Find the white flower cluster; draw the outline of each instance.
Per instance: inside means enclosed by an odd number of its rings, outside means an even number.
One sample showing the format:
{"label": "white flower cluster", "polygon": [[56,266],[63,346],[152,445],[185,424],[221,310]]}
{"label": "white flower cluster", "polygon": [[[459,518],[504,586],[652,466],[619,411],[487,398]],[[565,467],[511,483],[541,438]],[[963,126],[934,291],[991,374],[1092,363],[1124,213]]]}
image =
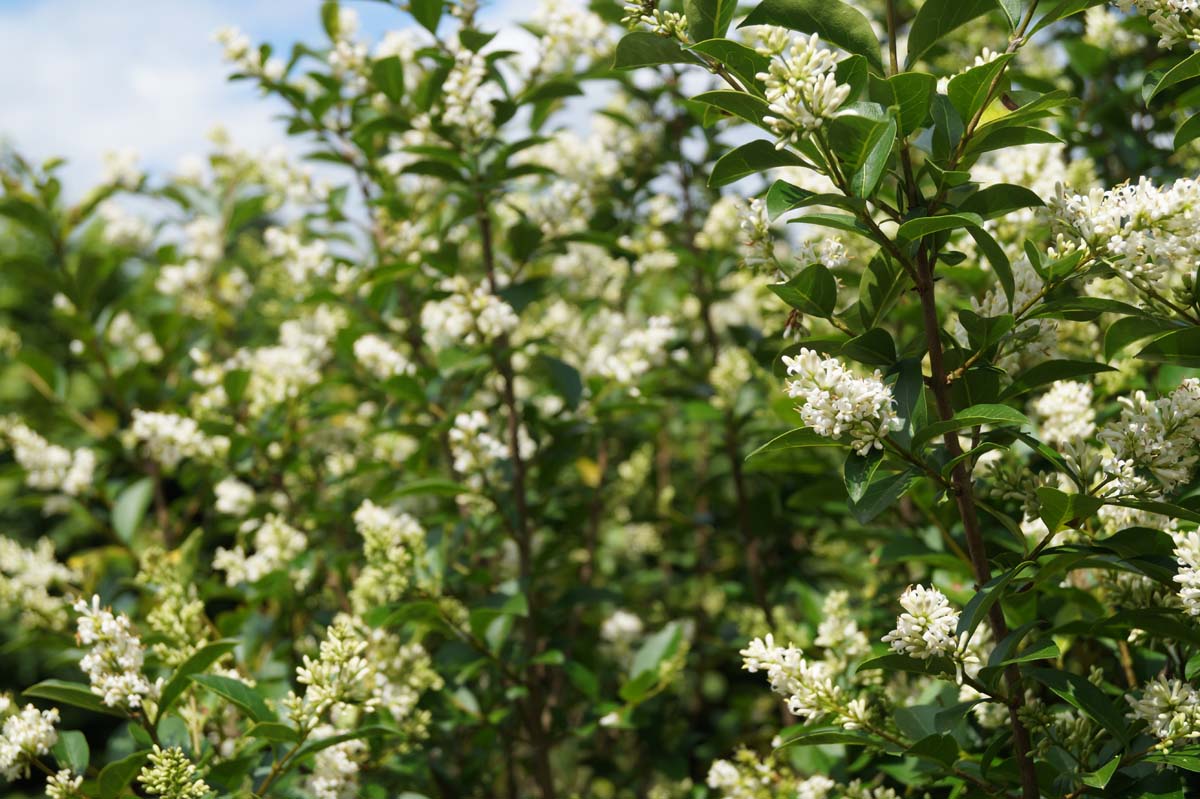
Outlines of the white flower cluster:
{"label": "white flower cluster", "polygon": [[320,645],[318,657],[303,656],[302,665],[296,669],[297,681],[306,686],[303,696],[290,695],[287,703],[292,720],[304,731],[315,729],[321,716],[336,704],[364,704],[370,710],[372,697],[370,687],[372,668],[365,655],[369,645],[350,617],[342,614],[334,621]]}
{"label": "white flower cluster", "polygon": [[[1057,323],[1052,319],[1022,318],[1004,340],[1005,347],[995,362],[998,367],[1012,373],[1055,357],[1058,342]],[[1014,282],[1013,300],[1011,304],[997,281],[980,299],[972,298],[972,308],[979,316],[987,318],[1029,310],[1043,292],[1045,283],[1023,253],[1011,263]],[[968,336],[960,321],[956,323],[955,336],[962,345],[967,346]]]}
{"label": "white flower cluster", "polygon": [[592,62],[601,58],[609,52],[613,43],[610,29],[603,19],[575,0],[542,0],[531,20],[532,26],[540,32],[539,42],[540,57],[536,67],[540,72],[552,74],[575,68],[581,62]]}
{"label": "white flower cluster", "polygon": [[728,760],[717,760],[712,763],[706,777],[706,783],[708,787],[721,792],[722,799],[756,799],[773,795],[771,790],[775,775],[769,765],[758,761],[743,759],[736,763]]}
{"label": "white flower cluster", "polygon": [[363,557],[365,564],[350,593],[351,603],[357,613],[365,613],[368,609],[399,600],[411,582],[414,565],[425,551],[425,531],[415,518],[407,514],[393,512],[366,499],[353,514],[355,527],[364,540]]}
{"label": "white flower cluster", "polygon": [[59,738],[55,726],[59,720],[58,709],[40,711],[30,703],[18,710],[7,695],[0,695],[0,717],[3,721],[0,730],[0,773],[8,780],[12,781],[28,775],[30,760],[48,754]]}
{"label": "white flower cluster", "polygon": [[101,177],[101,183],[132,191],[136,190],[142,181],[143,173],[137,166],[140,156],[136,149],[129,147],[105,152],[102,157],[103,170]]}
{"label": "white flower cluster", "polygon": [[1193,530],[1188,532],[1176,531],[1172,533],[1175,545],[1174,552],[1179,568],[1173,579],[1179,586],[1178,596],[1187,612],[1193,616],[1200,616],[1200,531]]}
{"label": "white flower cluster", "polygon": [[147,455],[169,471],[175,469],[184,459],[195,459],[207,461],[219,460],[227,455],[230,442],[226,436],[204,434],[195,419],[172,413],[147,411],[135,409],[132,413],[131,437],[141,443]]}
{"label": "white flower cluster", "polygon": [[129,212],[112,200],[106,200],[97,207],[97,214],[103,225],[102,234],[105,242],[115,247],[134,249],[140,249],[148,245],[153,240],[153,230],[142,217]]}
{"label": "white flower cluster", "polygon": [[513,331],[519,323],[518,315],[509,304],[491,292],[483,285],[473,285],[462,275],[443,280],[438,288],[450,294],[445,299],[427,302],[421,310],[421,325],[426,330],[428,344],[436,351],[456,346],[489,343]]}
{"label": "white flower cluster", "polygon": [[1116,4],[1126,13],[1133,8],[1148,18],[1155,30],[1160,35],[1159,46],[1167,49],[1180,44],[1200,42],[1200,4],[1193,0],[1117,0]]}
{"label": "white flower cluster", "polygon": [[742,387],[752,379],[755,367],[755,363],[752,357],[745,349],[728,347],[720,350],[713,367],[709,370],[708,381],[715,391],[714,404],[720,407],[732,407],[733,403]]}
{"label": "white flower cluster", "polygon": [[[1113,456],[1104,462],[1104,470],[1115,478],[1115,487],[1119,492],[1128,494],[1170,492],[1188,481],[1200,457],[1195,444],[1200,437],[1200,378],[1187,378],[1169,395],[1151,402],[1141,390],[1118,400],[1123,407],[1119,416],[1105,425],[1097,437],[1111,449]],[[1138,473],[1138,469],[1150,473],[1159,483],[1156,487]]]}
{"label": "white flower cluster", "polygon": [[729,194],[721,197],[711,206],[700,231],[695,234],[694,241],[696,247],[707,250],[727,251],[737,249],[740,239],[742,217],[746,210],[746,200],[736,194]]}
{"label": "white flower cluster", "polygon": [[[457,413],[448,437],[454,461],[453,466],[455,472],[464,478],[467,485],[478,491],[483,489],[487,472],[496,462],[510,458],[508,443],[491,432],[489,418],[481,410]],[[518,431],[518,444],[522,458],[527,459],[532,457],[537,447],[522,424]]]}
{"label": "white flower cluster", "polygon": [[767,100],[772,115],[763,119],[777,136],[777,147],[782,148],[789,144],[798,145],[808,134],[821,126],[825,120],[832,118],[849,96],[851,87],[837,83],[834,73],[838,61],[833,52],[821,47],[817,33],[807,38],[797,36],[786,46],[773,51],[768,71],[755,76],[765,83]]}
{"label": "white flower cluster", "polygon": [[480,140],[492,132],[495,122],[495,107],[492,102],[503,98],[495,82],[488,82],[488,64],[485,54],[471,51],[459,43],[454,50],[454,63],[446,77],[442,87],[443,108],[442,121],[447,126],[460,129],[470,140]]}
{"label": "white flower cluster", "polygon": [[80,799],[83,780],[83,775],[76,775],[69,769],[60,769],[59,771],[48,776],[45,790],[45,794],[48,799]]}
{"label": "white flower cluster", "polygon": [[80,574],[56,560],[53,543],[47,538],[41,538],[33,548],[25,548],[12,538],[0,537],[0,606],[5,612],[19,611],[21,625],[29,629],[47,628],[53,630],[62,630],[68,622],[68,600],[58,592],[79,581]]}
{"label": "white flower cluster", "polygon": [[[1085,31],[1082,40],[1086,43],[1109,52],[1115,56],[1128,56],[1145,46],[1145,38],[1122,24],[1126,20],[1123,16],[1102,5],[1098,5],[1087,9],[1083,14]],[[1196,8],[1194,1],[1189,4]],[[1172,46],[1169,43],[1163,46]]]}
{"label": "white flower cluster", "polygon": [[656,0],[627,0],[624,7],[624,16],[620,22],[630,28],[645,24],[652,32],[665,37],[687,41],[687,19],[682,13],[658,9]]}
{"label": "white flower cluster", "polygon": [[210,793],[211,789],[196,773],[197,769],[195,765],[180,747],[174,746],[164,749],[155,744],[149,755],[149,764],[142,768],[138,777],[138,781],[147,793],[167,799],[201,799]]}
{"label": "white flower cluster", "polygon": [[1177,679],[1169,679],[1159,676],[1148,682],[1143,688],[1141,698],[1127,697],[1131,710],[1130,717],[1147,722],[1150,733],[1160,740],[1159,747],[1167,749],[1177,742],[1200,737],[1200,693],[1193,687]]}
{"label": "white flower cluster", "polygon": [[95,454],[91,449],[83,448],[72,450],[52,444],[21,422],[10,417],[0,417],[0,441],[6,440],[12,450],[15,461],[25,472],[25,484],[34,489],[60,492],[69,496],[79,496],[84,494],[92,487],[96,460]]}
{"label": "white flower cluster", "polygon": [[[358,777],[362,763],[369,751],[366,742],[361,739],[351,739],[322,748],[315,756],[311,773],[306,778],[305,782],[308,789],[317,799],[347,799],[357,795]],[[331,724],[322,724],[315,728],[308,738],[313,741],[320,741],[338,735],[341,731]]]}
{"label": "white flower cluster", "polygon": [[1081,246],[1113,266],[1116,272],[1136,287],[1159,292],[1174,286],[1200,257],[1200,180],[1180,179],[1167,186],[1157,186],[1144,176],[1135,184],[1126,184],[1110,190],[1093,189],[1087,195],[1073,194],[1061,185],[1048,204],[1059,233],[1058,249],[1064,251]]}
{"label": "white flower cluster", "polygon": [[[226,572],[226,585],[235,586],[241,583],[254,583],[273,572],[287,569],[298,556],[305,551],[308,541],[303,533],[290,525],[276,514],[271,514],[260,520],[251,520],[242,526],[243,531],[254,530],[254,552],[248,556],[242,545],[237,545],[232,549],[218,547],[214,554],[213,569]],[[305,575],[299,572],[295,577],[302,582]]]}
{"label": "white flower cluster", "polygon": [[600,634],[602,639],[620,648],[628,648],[641,636],[644,628],[641,618],[635,614],[622,609],[617,609],[601,624]]}
{"label": "white flower cluster", "polygon": [[600,332],[600,338],[594,342],[587,353],[584,371],[589,374],[599,375],[631,387],[635,381],[655,366],[662,364],[666,359],[667,346],[678,334],[670,319],[664,316],[653,316],[647,319],[644,326],[631,325],[629,320],[619,313],[607,310],[589,322],[593,329]]}
{"label": "white flower cluster", "polygon": [[366,76],[368,49],[366,45],[354,39],[359,27],[358,13],[353,8],[341,7],[338,12],[332,43],[327,59],[334,76],[347,83],[347,87],[352,94],[360,94],[366,90],[368,83]]}
{"label": "white flower cluster", "polygon": [[94,595],[90,603],[80,598],[73,607],[79,615],[77,622],[77,638],[80,644],[91,648],[80,661],[80,667],[89,677],[92,692],[101,697],[104,705],[126,709],[139,709],[147,698],[153,699],[157,693],[157,686],[149,682],[142,671],[145,653],[141,640],[133,631],[129,617],[124,614],[114,615],[109,609],[101,607],[99,596]]}
{"label": "white flower cluster", "polygon": [[237,517],[244,517],[252,508],[256,501],[256,496],[253,488],[231,476],[226,476],[214,488],[215,500],[215,509],[222,514]]}
{"label": "white flower cluster", "polygon": [[355,357],[369,373],[382,381],[394,377],[414,374],[415,366],[405,355],[391,345],[386,339],[374,334],[367,334],[354,341],[353,350]]}
{"label": "white flower cluster", "polygon": [[921,659],[936,657],[956,657],[965,641],[961,642],[956,630],[960,619],[960,613],[952,608],[947,597],[935,588],[916,585],[908,588],[900,597],[900,603],[905,612],[898,617],[896,628],[883,637],[883,641],[889,643],[894,651]]}
{"label": "white flower cluster", "polygon": [[140,329],[128,311],[121,311],[114,316],[109,323],[106,333],[107,340],[115,346],[129,350],[139,363],[155,364],[163,359],[163,351],[150,331]]}
{"label": "white flower cluster", "polygon": [[1049,444],[1062,445],[1085,441],[1091,438],[1095,432],[1095,412],[1092,407],[1093,389],[1089,383],[1074,381],[1057,381],[1051,385],[1050,389],[1031,403],[1033,414],[1038,418],[1041,435],[1041,440]]}
{"label": "white flower cluster", "polygon": [[263,237],[269,254],[273,257],[282,260],[289,278],[299,288],[307,285],[314,277],[324,278],[333,272],[333,261],[325,241],[319,239],[305,244],[299,235],[278,227],[271,227],[264,232]]}
{"label": "white flower cluster", "polygon": [[743,205],[739,221],[742,237],[742,261],[748,266],[771,265],[775,263],[776,246],[770,218],[765,202],[759,198],[753,198],[748,205]]}
{"label": "white flower cluster", "polygon": [[238,71],[244,74],[264,78],[270,81],[280,81],[285,73],[286,65],[282,60],[273,57],[264,59],[261,49],[253,46],[250,40],[243,32],[232,26],[228,26],[217,30],[212,38],[223,47],[225,59],[234,65]]}
{"label": "white flower cluster", "polygon": [[756,638],[742,652],[744,669],[752,673],[765,670],[773,691],[785,698],[789,710],[792,714],[811,720],[830,714],[837,716],[845,726],[852,726],[853,722],[846,714],[846,703],[843,691],[833,680],[833,673],[828,664],[822,661],[810,661],[805,659],[801,650],[793,646],[783,647],[776,645],[772,635],[768,634],[765,639]]}
{"label": "white flower cluster", "polygon": [[803,404],[797,408],[805,424],[820,435],[832,438],[850,435],[854,452],[865,456],[873,449],[881,449],[889,433],[901,429],[903,422],[894,412],[892,390],[882,382],[882,375],[878,370],[870,377],[857,377],[835,358],[823,358],[815,351],[803,347],[797,356],[783,356],[788,374],[796,378],[785,382],[789,396],[802,400]]}

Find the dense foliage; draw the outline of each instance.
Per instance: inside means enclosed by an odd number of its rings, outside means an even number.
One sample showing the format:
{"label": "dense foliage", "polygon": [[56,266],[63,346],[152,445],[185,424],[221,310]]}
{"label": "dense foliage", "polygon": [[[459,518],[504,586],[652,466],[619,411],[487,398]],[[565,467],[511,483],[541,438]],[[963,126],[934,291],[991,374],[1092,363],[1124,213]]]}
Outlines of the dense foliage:
{"label": "dense foliage", "polygon": [[216,35],[238,79],[261,87],[311,161],[241,149],[226,131],[171,175],[144,175],[131,151],[111,155],[102,184],[81,195],[62,188],[57,161],[35,164],[10,151],[0,161],[0,616],[0,770],[9,796],[73,797],[706,797],[1187,797],[1200,767],[1200,377],[1200,149],[1200,12],[1183,0],[1140,0],[1111,7],[1089,0],[809,0],[541,3],[523,29],[482,30],[473,1],[413,0],[397,5],[397,30],[368,46],[348,5],[323,4],[324,41],[277,54],[229,28]]}

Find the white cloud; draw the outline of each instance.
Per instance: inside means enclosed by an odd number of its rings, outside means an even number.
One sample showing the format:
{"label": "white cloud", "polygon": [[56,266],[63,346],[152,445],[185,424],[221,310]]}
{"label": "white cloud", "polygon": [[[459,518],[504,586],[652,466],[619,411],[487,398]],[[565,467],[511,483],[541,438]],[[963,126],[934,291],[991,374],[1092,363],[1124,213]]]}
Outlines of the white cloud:
{"label": "white cloud", "polygon": [[230,8],[240,7],[240,16],[263,27],[278,3],[243,3],[238,6],[182,0],[130,0],[101,4],[79,0],[44,0],[32,5],[20,5],[0,11],[0,99],[6,110],[0,117],[0,133],[24,153],[36,158],[61,155],[70,159],[66,177],[76,190],[97,177],[102,152],[124,146],[135,146],[152,168],[171,167],[185,153],[203,151],[206,131],[217,121],[227,126],[240,143],[257,146],[280,140],[279,126],[271,120],[272,109],[258,99],[252,86],[227,83],[218,47],[209,39],[213,30],[230,20]]}

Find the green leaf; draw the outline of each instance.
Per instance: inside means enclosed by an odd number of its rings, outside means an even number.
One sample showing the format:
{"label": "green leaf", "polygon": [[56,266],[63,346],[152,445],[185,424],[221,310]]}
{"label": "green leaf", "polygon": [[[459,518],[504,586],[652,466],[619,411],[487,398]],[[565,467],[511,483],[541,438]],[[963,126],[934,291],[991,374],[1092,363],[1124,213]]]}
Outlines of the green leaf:
{"label": "green leaf", "polygon": [[1178,150],[1200,136],[1200,112],[1188,118],[1180,127],[1177,131],[1174,138],[1174,149]]}
{"label": "green leaf", "polygon": [[215,675],[193,674],[190,679],[231,702],[243,711],[253,722],[276,721],[276,717],[257,690],[236,679]]}
{"label": "green leaf", "polygon": [[538,359],[549,374],[551,384],[556,392],[565,400],[568,407],[572,409],[577,408],[581,400],[584,388],[582,378],[578,369],[563,361],[548,355],[541,355]]}
{"label": "green leaf", "polygon": [[123,793],[133,778],[140,770],[150,754],[150,750],[144,750],[129,755],[121,759],[108,764],[100,771],[98,779],[99,790],[101,799],[118,799]]}
{"label": "green leaf", "polygon": [[234,650],[239,642],[235,639],[222,639],[205,645],[196,651],[177,667],[164,687],[160,699],[158,717],[162,716],[188,687],[192,675],[203,672],[220,659]]}
{"label": "green leaf", "polygon": [[931,424],[916,433],[913,440],[912,449],[917,450],[926,443],[945,434],[980,425],[1003,426],[1023,426],[1031,424],[1029,419],[1022,413],[1006,405],[992,404],[979,404],[961,410],[951,419]]}
{"label": "green leaf", "polygon": [[993,184],[971,195],[959,205],[959,211],[975,214],[986,220],[997,218],[1018,209],[1044,206],[1042,199],[1028,188],[1010,184]]}
{"label": "green leaf", "polygon": [[311,755],[333,746],[350,740],[363,739],[378,739],[403,735],[400,731],[392,727],[377,724],[359,727],[352,731],[309,741],[298,750],[292,760],[293,764]]}
{"label": "green leaf", "polygon": [[1122,713],[1104,693],[1082,676],[1070,672],[1036,668],[1030,668],[1025,671],[1029,676],[1045,685],[1060,697],[1098,723],[1122,743],[1127,742],[1127,726]]}
{"label": "green leaf", "polygon": [[702,93],[691,99],[718,108],[753,124],[762,126],[763,117],[769,114],[769,108],[766,102],[756,96],[742,92],[730,90],[719,90]]}
{"label": "green leaf", "polygon": [[717,38],[692,44],[689,49],[715,59],[729,69],[749,91],[757,91],[757,74],[768,71],[769,59],[743,44],[725,39]]}
{"label": "green leaf", "polygon": [[951,659],[944,657],[936,657],[925,659],[919,659],[908,655],[897,653],[891,653],[871,658],[858,665],[856,673],[872,670],[898,671],[919,674],[936,677],[955,679],[957,674],[955,664]]}
{"label": "green leaf", "polygon": [[1116,755],[1104,766],[1097,770],[1081,776],[1081,780],[1085,785],[1099,789],[1104,789],[1120,765],[1122,758],[1120,755]]}
{"label": "green leaf", "polygon": [[692,64],[696,63],[696,59],[681,48],[677,40],[646,31],[637,31],[626,34],[618,43],[614,55],[614,69],[628,69],[665,64],[683,63]]}
{"label": "green leaf", "polygon": [[93,693],[88,685],[56,679],[49,679],[38,683],[22,692],[25,697],[46,699],[56,704],[78,707],[91,711],[124,718],[126,714],[119,709],[104,705],[100,697]]}
{"label": "green leaf", "polygon": [[279,742],[298,742],[300,739],[298,731],[292,727],[280,722],[260,722],[253,725],[246,734],[250,737]]}
{"label": "green leaf", "polygon": [[937,762],[947,767],[953,766],[958,757],[959,747],[955,739],[952,735],[941,733],[934,733],[923,738],[907,749],[906,754]]}
{"label": "green leaf", "polygon": [[1105,330],[1104,343],[1104,358],[1111,361],[1116,354],[1133,342],[1161,333],[1184,329],[1176,322],[1155,317],[1131,316],[1117,320]]}
{"label": "green leaf", "polygon": [[1062,380],[1110,371],[1115,371],[1114,367],[1099,363],[1087,361],[1063,360],[1056,360],[1040,363],[1017,375],[1009,386],[1001,394],[1001,399],[1010,399],[1047,384]]}
{"label": "green leaf", "polygon": [[1191,326],[1178,330],[1174,330],[1156,338],[1138,352],[1136,358],[1146,361],[1171,364],[1189,367],[1200,367],[1200,327]]}
{"label": "green leaf", "polygon": [[964,132],[964,122],[947,96],[940,94],[934,94],[931,109],[934,126],[932,141],[934,157],[941,161],[947,161],[958,145]]}
{"label": "green leaf", "polygon": [[936,89],[937,79],[934,75],[918,72],[904,72],[887,78],[887,85],[891,95],[891,103],[898,107],[897,115],[900,136],[905,137],[924,126],[930,115],[930,105]]}
{"label": "green leaf", "polygon": [[790,306],[806,314],[823,318],[829,318],[834,310],[837,298],[837,287],[836,280],[828,268],[821,264],[811,264],[798,275],[785,283],[769,285],[770,290]]}
{"label": "green leaf", "polygon": [[154,489],[154,478],[144,477],[125,487],[116,498],[111,515],[112,526],[119,539],[127,545],[132,545],[134,536],[152,500]]}
{"label": "green leaf", "polygon": [[432,33],[436,35],[438,24],[443,12],[444,0],[410,0],[409,5],[410,12],[418,23]]}
{"label": "green leaf", "polygon": [[405,483],[390,493],[390,497],[395,498],[418,495],[451,496],[472,493],[469,488],[459,483],[439,478],[425,478]]}
{"label": "green leaf", "polygon": [[782,180],[776,180],[766,194],[766,203],[769,216],[773,219],[788,211],[810,206],[832,206],[855,212],[865,209],[865,203],[862,199],[848,197],[839,193],[826,193],[818,194],[796,186]]}
{"label": "green leaf", "polygon": [[990,62],[970,69],[952,78],[948,84],[947,95],[962,119],[971,121],[992,97],[991,91],[993,83],[1016,54],[1003,54]]}
{"label": "green leaf", "polygon": [[971,213],[955,213],[929,217],[920,217],[908,220],[898,227],[897,236],[901,239],[915,241],[938,232],[962,228],[982,226],[983,220],[979,215]]}
{"label": "green leaf", "polygon": [[737,6],[737,0],[685,0],[684,8],[687,21],[689,38],[695,41],[707,40],[724,35],[731,22]]}
{"label": "green leaf", "polygon": [[1196,52],[1183,60],[1166,72],[1156,83],[1145,99],[1148,104],[1153,98],[1166,89],[1177,84],[1200,76],[1200,52]]}
{"label": "green leaf", "polygon": [[804,165],[804,161],[789,151],[777,149],[772,142],[765,140],[756,140],[736,148],[725,154],[713,165],[708,182],[709,187],[723,186],[748,176],[762,172],[775,167]]}
{"label": "green leaf", "polygon": [[1009,127],[994,127],[987,129],[986,133],[977,133],[965,148],[965,154],[970,158],[986,152],[1029,144],[1051,143],[1060,144],[1064,141],[1054,134],[1041,128],[1026,126],[1011,126]]}
{"label": "green leaf", "polygon": [[797,428],[777,436],[745,456],[747,461],[758,456],[773,452],[794,449],[823,446],[842,446],[835,440],[821,436],[809,428]]}
{"label": "green leaf", "polygon": [[859,105],[857,113],[850,109],[840,114],[829,123],[832,148],[849,180],[851,192],[855,197],[869,197],[874,193],[882,177],[895,142],[897,127],[894,117],[883,115],[879,106]]}
{"label": "green leaf", "polygon": [[906,471],[892,474],[886,477],[873,481],[858,501],[851,500],[847,504],[852,516],[861,524],[866,524],[889,508],[903,496],[918,476],[914,468]]}
{"label": "green leaf", "polygon": [[1049,25],[1073,15],[1082,12],[1091,7],[1104,4],[1104,0],[1063,0],[1037,21],[1033,26],[1026,38],[1030,37]]}
{"label": "green leaf", "polygon": [[973,19],[986,13],[994,8],[994,0],[926,0],[919,9],[909,29],[907,48],[906,64],[910,66],[950,32]]}
{"label": "green leaf", "polygon": [[598,698],[600,694],[600,688],[598,679],[587,667],[575,660],[571,660],[565,664],[564,669],[570,682],[582,693],[593,700]]}
{"label": "green leaf", "polygon": [[890,369],[897,359],[897,354],[894,341],[891,336],[885,329],[875,327],[847,341],[838,351],[839,356],[857,361],[866,365],[884,367]]}
{"label": "green leaf", "polygon": [[59,731],[58,739],[51,752],[60,767],[68,768],[76,774],[85,774],[90,761],[90,751],[86,737],[82,732],[74,730]]}
{"label": "green leaf", "polygon": [[969,640],[995,603],[1003,598],[1005,589],[1023,570],[1034,565],[1031,561],[1027,561],[1019,564],[1002,575],[992,578],[975,593],[960,615],[959,623],[956,630],[957,635],[964,635]]}
{"label": "green leaf", "polygon": [[859,11],[839,0],[763,0],[738,27],[745,27],[755,25],[775,25],[804,33],[816,33],[821,39],[866,58],[877,71],[883,72],[883,65],[879,43],[868,19]]}
{"label": "green leaf", "polygon": [[404,67],[399,57],[395,56],[391,56],[376,60],[371,64],[371,75],[373,84],[393,103],[398,103],[403,99],[404,89]]}
{"label": "green leaf", "polygon": [[875,474],[883,460],[881,450],[873,450],[865,456],[852,451],[847,457],[843,469],[845,483],[848,494],[852,502],[859,502],[864,497]]}
{"label": "green leaf", "polygon": [[1039,504],[1039,516],[1050,532],[1057,532],[1062,526],[1078,520],[1083,521],[1091,517],[1104,503],[1102,499],[1084,494],[1068,494],[1057,489],[1042,485],[1036,491]]}
{"label": "green leaf", "polygon": [[822,727],[803,731],[799,734],[784,741],[775,751],[779,751],[793,747],[837,744],[846,745],[877,746],[883,743],[866,733],[860,731],[846,730],[836,727]]}
{"label": "green leaf", "polygon": [[670,622],[659,631],[649,636],[636,653],[630,669],[631,678],[647,672],[657,672],[661,664],[675,654],[682,636],[682,627],[676,622]]}

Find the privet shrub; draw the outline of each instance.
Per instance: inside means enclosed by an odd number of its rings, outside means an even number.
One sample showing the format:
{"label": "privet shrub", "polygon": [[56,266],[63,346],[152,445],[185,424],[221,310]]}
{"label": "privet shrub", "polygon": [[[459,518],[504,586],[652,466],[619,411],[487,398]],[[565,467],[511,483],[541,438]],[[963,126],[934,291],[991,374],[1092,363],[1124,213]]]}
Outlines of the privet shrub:
{"label": "privet shrub", "polygon": [[281,56],[230,29],[217,34],[236,75],[270,95],[317,170],[280,152],[248,152],[219,130],[208,158],[187,160],[170,178],[144,176],[131,152],[113,154],[102,184],[83,195],[62,191],[57,163],[3,157],[0,311],[3,675],[0,766],[11,796],[88,797],[796,797],[1188,797],[1200,759],[1200,508],[1195,479],[1200,437],[1200,184],[1196,184],[1200,16],[1189,3],[989,0],[736,1],[542,3],[523,32],[483,30],[472,1],[410,0],[392,33],[368,47],[350,7],[324,4],[325,41]]}

